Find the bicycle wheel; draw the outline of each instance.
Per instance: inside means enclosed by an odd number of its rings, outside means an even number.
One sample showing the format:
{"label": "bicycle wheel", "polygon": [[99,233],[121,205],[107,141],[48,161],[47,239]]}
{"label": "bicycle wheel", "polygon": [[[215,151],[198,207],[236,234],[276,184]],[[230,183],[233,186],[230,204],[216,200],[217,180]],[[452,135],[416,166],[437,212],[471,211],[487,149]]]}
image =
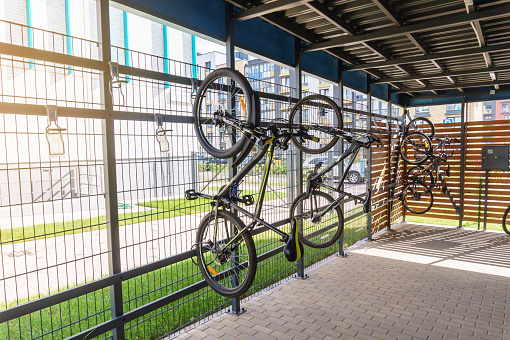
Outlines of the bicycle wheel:
{"label": "bicycle wheel", "polygon": [[215,211],[211,212],[203,218],[198,228],[196,237],[198,265],[206,282],[210,285],[213,290],[226,297],[234,297],[239,296],[246,292],[250,287],[255,277],[257,260],[255,247],[251,235],[247,232],[243,233],[241,237],[230,245],[226,245],[246,226],[239,218],[229,211],[218,210],[217,227],[215,231]]}
{"label": "bicycle wheel", "polygon": [[419,182],[413,182],[406,185],[403,190],[402,195],[402,200],[404,205],[406,209],[413,213],[418,214],[423,214],[430,210],[433,204],[433,196],[432,192],[429,187]]}
{"label": "bicycle wheel", "polygon": [[290,216],[292,220],[296,216],[298,220],[298,231],[299,237],[303,244],[315,248],[325,248],[335,243],[339,238],[343,230],[344,225],[343,220],[343,214],[339,206],[336,207],[320,218],[314,221],[318,214],[335,201],[330,195],[322,191],[314,190],[308,198],[305,192],[298,196],[293,202],[290,209]]}
{"label": "bicycle wheel", "polygon": [[425,118],[416,118],[412,120],[411,120],[409,124],[407,125],[407,129],[408,133],[416,132],[420,132],[426,135],[430,138],[432,138],[435,134],[435,129],[434,125],[429,119]]}
{"label": "bicycle wheel", "polygon": [[410,168],[407,173],[407,178],[411,181],[419,181],[426,185],[428,187],[432,186],[434,182],[434,177],[432,173],[433,172],[428,169],[422,173],[422,171],[426,168],[422,166],[417,166]]}
{"label": "bicycle wheel", "polygon": [[502,226],[504,231],[509,235],[510,235],[510,231],[509,231],[508,227],[510,227],[510,218],[509,214],[510,210],[510,205],[506,210],[503,217],[503,221]]}
{"label": "bicycle wheel", "polygon": [[224,118],[239,124],[255,124],[257,111],[253,109],[253,92],[250,85],[241,73],[227,68],[223,68],[214,71],[205,78],[198,90],[193,108],[195,132],[200,143],[207,153],[218,158],[231,158],[241,151],[245,143],[249,143],[249,135],[245,134],[239,129],[225,123]]}
{"label": "bicycle wheel", "polygon": [[309,154],[316,154],[323,153],[330,149],[335,145],[339,137],[332,133],[334,129],[342,129],[343,125],[343,120],[340,108],[333,100],[323,95],[311,95],[300,99],[292,109],[289,116],[289,128],[293,134],[303,130],[312,136],[318,138],[318,141],[314,141],[297,136],[292,136],[292,140],[298,149]]}
{"label": "bicycle wheel", "polygon": [[426,161],[429,155],[432,151],[432,147],[430,139],[425,135],[419,132],[414,132],[405,136],[399,146],[399,150],[400,154],[405,161],[411,164],[418,165]]}

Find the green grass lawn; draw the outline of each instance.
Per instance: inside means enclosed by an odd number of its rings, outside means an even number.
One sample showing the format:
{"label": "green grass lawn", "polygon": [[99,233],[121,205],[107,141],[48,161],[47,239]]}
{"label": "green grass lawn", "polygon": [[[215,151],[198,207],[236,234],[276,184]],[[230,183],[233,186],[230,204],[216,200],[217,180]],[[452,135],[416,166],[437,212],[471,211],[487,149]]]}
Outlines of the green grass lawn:
{"label": "green grass lawn", "polygon": [[[433,224],[449,226],[458,226],[458,220],[444,219],[426,217],[426,215],[422,216],[406,216],[406,222],[420,223]],[[480,225],[476,222],[463,221],[462,226],[466,228],[483,229],[483,215],[480,222]],[[493,223],[487,223],[487,230],[495,230],[502,231],[502,225]]]}
{"label": "green grass lawn", "polygon": [[[106,227],[106,216],[105,216],[62,222],[51,223],[0,230],[0,245],[30,241],[51,237],[55,237],[74,234],[107,228]],[[151,208],[154,210],[134,213],[119,213],[119,225],[123,226],[144,222],[164,219],[197,213],[210,210],[209,200],[200,198],[193,201],[189,201],[184,198],[161,200],[138,203],[137,205]],[[276,193],[271,191],[266,191],[265,200],[279,199]],[[258,194],[257,190],[243,190],[243,195],[252,194]],[[283,198],[287,196],[287,192],[281,191],[277,194]]]}

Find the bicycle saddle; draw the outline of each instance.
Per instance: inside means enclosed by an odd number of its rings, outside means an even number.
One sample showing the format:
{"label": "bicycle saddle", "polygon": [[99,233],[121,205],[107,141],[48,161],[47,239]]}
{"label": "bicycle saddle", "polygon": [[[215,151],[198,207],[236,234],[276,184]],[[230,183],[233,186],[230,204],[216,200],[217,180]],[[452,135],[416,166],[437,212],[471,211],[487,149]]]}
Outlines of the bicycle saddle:
{"label": "bicycle saddle", "polygon": [[304,247],[299,239],[298,234],[298,227],[297,229],[298,223],[297,218],[291,219],[291,230],[288,241],[284,247],[284,254],[289,262],[293,262],[297,260],[302,258],[304,254]]}

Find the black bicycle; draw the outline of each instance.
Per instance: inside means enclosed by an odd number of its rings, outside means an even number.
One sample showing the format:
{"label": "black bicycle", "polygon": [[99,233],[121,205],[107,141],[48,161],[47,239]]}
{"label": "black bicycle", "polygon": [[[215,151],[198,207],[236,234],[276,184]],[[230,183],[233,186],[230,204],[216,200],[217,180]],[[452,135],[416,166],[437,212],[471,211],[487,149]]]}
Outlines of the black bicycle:
{"label": "black bicycle", "polygon": [[[264,133],[261,129],[261,115],[258,100],[246,78],[240,72],[226,68],[222,68],[214,71],[205,78],[198,89],[193,109],[195,131],[201,146],[211,155],[218,158],[231,158],[235,156],[239,162],[247,156],[251,149],[255,140],[259,140],[264,137]],[[316,154],[325,152],[334,146],[339,138],[337,131],[341,130],[343,126],[341,110],[334,101],[324,95],[312,95],[299,100],[290,112],[289,119],[285,121],[284,127],[292,132],[291,138],[298,149],[306,153]]]}
{"label": "black bicycle", "polygon": [[419,165],[409,169],[404,178],[405,182],[402,194],[402,200],[405,207],[408,211],[417,214],[423,214],[430,210],[433,204],[433,194],[432,190],[441,184],[442,193],[448,196],[456,212],[459,213],[459,207],[452,195],[441,172],[445,172],[446,176],[450,176],[450,166],[445,171],[441,168],[444,163],[446,163],[449,157],[453,156],[454,150],[450,154],[444,150],[445,146],[455,142],[459,143],[459,139],[446,137],[442,139],[434,137],[438,144],[435,149],[439,151],[438,155],[434,155],[432,151],[428,153],[426,159],[432,160],[427,166]]}
{"label": "black bicycle", "polygon": [[[369,188],[365,197],[357,196],[342,190],[342,186],[350,169],[354,162],[361,148],[369,148],[374,142],[379,146],[383,145],[379,138],[373,136],[368,134],[355,138],[355,136],[342,132],[341,135],[350,144],[343,154],[337,158],[334,162],[318,173],[322,165],[322,162],[316,164],[314,169],[308,176],[306,191],[298,196],[293,202],[290,209],[290,217],[292,221],[295,217],[298,222],[298,231],[299,239],[306,245],[311,247],[320,248],[329,246],[338,240],[338,231],[343,229],[343,214],[340,208],[341,204],[350,199],[354,199],[355,202],[363,203],[363,209],[366,214],[371,210],[371,189]],[[344,171],[339,183],[336,187],[329,185],[325,179],[325,175],[341,162],[350,156],[350,160]],[[338,198],[335,199],[330,195],[324,191],[324,189],[339,194]]]}
{"label": "black bicycle", "polygon": [[[284,253],[289,262],[295,261],[303,256],[304,248],[298,235],[296,219],[291,220],[291,232],[287,233],[266,222],[260,217],[275,149],[280,148],[286,150],[292,137],[308,138],[300,131],[298,137],[286,129],[282,129],[272,124],[266,128],[260,128],[259,132],[264,134],[257,143],[260,149],[238,174],[215,195],[209,195],[189,190],[185,193],[188,200],[196,199],[200,197],[212,200],[211,204],[213,209],[201,221],[197,231],[196,242],[198,265],[207,283],[218,293],[227,297],[233,297],[241,295],[247,291],[255,278],[257,261],[255,247],[251,234],[252,230],[257,226],[263,226],[277,233],[282,237],[281,241],[285,242]],[[262,160],[266,156],[264,176],[260,188],[258,198],[256,202],[252,195],[241,195],[240,185],[244,177]],[[334,227],[330,237],[333,242],[339,238],[343,227],[342,219]],[[235,210],[253,220],[247,225],[237,216],[229,210]],[[255,204],[255,212],[251,213],[239,205],[250,205]]]}
{"label": "black bicycle", "polygon": [[506,210],[503,217],[502,226],[504,231],[509,235],[510,235],[510,230],[509,232],[508,226],[510,226],[510,221],[507,222],[507,220],[510,220],[510,215],[509,217],[510,209],[510,205]]}

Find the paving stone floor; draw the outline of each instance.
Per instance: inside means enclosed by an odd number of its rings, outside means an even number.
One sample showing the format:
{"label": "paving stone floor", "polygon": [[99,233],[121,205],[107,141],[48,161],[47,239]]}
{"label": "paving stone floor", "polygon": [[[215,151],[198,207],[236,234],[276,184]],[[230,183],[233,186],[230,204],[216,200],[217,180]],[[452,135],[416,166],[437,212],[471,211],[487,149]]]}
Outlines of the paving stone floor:
{"label": "paving stone floor", "polygon": [[223,314],[177,337],[179,339],[352,339],[510,339],[510,313],[508,304],[510,292],[510,237],[503,233],[478,231],[401,223],[391,231],[379,234],[372,242],[366,242],[349,249],[347,258],[333,258],[307,271],[309,278],[305,280],[295,279],[286,282],[241,304],[248,311],[240,316]]}

